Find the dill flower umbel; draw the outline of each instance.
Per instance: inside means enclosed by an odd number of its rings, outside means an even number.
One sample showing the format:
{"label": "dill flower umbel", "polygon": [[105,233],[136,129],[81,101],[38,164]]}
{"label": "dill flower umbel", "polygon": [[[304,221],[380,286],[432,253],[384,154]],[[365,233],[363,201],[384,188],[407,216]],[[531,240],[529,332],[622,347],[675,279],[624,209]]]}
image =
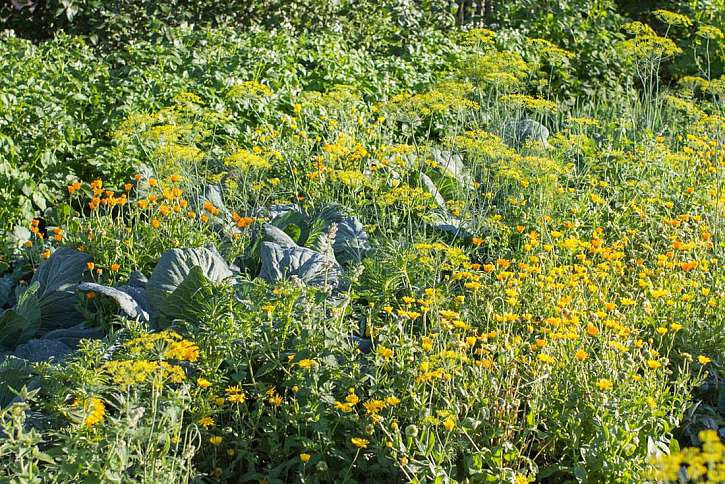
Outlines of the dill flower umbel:
{"label": "dill flower umbel", "polygon": [[272,166],[269,160],[259,155],[247,150],[241,149],[228,156],[224,161],[225,165],[237,168],[241,171],[248,171],[253,169],[260,170],[264,170],[269,168]]}
{"label": "dill flower umbel", "polygon": [[557,110],[557,106],[555,102],[522,94],[503,95],[498,99],[502,102],[516,107],[533,111],[554,112]]}
{"label": "dill flower umbel", "polygon": [[267,86],[257,81],[244,81],[238,83],[231,87],[227,93],[227,98],[254,97],[271,97],[273,94],[272,90]]}

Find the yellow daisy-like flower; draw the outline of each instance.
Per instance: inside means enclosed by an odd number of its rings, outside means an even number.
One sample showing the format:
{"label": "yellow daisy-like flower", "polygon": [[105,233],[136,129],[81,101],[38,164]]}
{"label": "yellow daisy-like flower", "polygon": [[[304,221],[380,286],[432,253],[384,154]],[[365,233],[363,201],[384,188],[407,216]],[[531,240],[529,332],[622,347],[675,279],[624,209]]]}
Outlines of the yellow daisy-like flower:
{"label": "yellow daisy-like flower", "polygon": [[388,405],[392,406],[396,405],[400,403],[400,399],[395,396],[388,396],[387,398],[386,396],[385,403]]}
{"label": "yellow daisy-like flower", "polygon": [[605,379],[600,379],[597,383],[597,387],[602,391],[608,391],[612,389],[613,387],[613,383],[611,380]]}
{"label": "yellow daisy-like flower", "polygon": [[382,345],[377,347],[377,352],[382,358],[386,360],[391,358],[394,354],[393,350]]}
{"label": "yellow daisy-like flower", "polygon": [[208,416],[204,417],[199,420],[199,423],[202,427],[207,428],[213,427],[215,424],[214,418]]}
{"label": "yellow daisy-like flower", "polygon": [[356,437],[352,438],[351,437],[351,441],[354,446],[358,448],[363,449],[367,448],[369,442],[367,439]]}
{"label": "yellow daisy-like flower", "polygon": [[102,421],[105,415],[105,405],[103,401],[96,397],[92,397],[84,401],[76,400],[73,403],[74,406],[81,406],[86,414],[86,416],[83,422],[87,427],[91,427]]}
{"label": "yellow daisy-like flower", "polygon": [[314,368],[317,364],[314,360],[310,359],[304,359],[300,361],[299,360],[298,364],[302,369],[308,370]]}
{"label": "yellow daisy-like flower", "polygon": [[199,378],[198,378],[196,382],[199,387],[203,389],[209,388],[212,385],[210,381],[205,378],[201,377]]}

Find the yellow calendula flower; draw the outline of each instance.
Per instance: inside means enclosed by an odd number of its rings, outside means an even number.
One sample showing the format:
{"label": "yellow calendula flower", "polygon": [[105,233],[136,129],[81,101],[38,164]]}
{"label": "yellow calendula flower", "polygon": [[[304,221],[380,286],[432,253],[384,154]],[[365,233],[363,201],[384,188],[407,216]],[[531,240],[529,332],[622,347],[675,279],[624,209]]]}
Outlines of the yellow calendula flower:
{"label": "yellow calendula flower", "polygon": [[317,365],[316,361],[315,361],[311,359],[303,359],[298,362],[298,365],[302,368],[306,370],[312,369],[313,368]]}
{"label": "yellow calendula flower", "polygon": [[360,449],[364,449],[368,447],[369,441],[366,439],[357,437],[353,437],[352,439],[351,437],[351,443],[356,447]]}
{"label": "yellow calendula flower", "polygon": [[105,418],[106,408],[104,403],[100,398],[92,397],[82,402],[78,400],[74,401],[74,405],[82,407],[86,413],[86,416],[83,422],[86,427],[91,427],[101,422]]}
{"label": "yellow calendula flower", "polygon": [[597,383],[597,387],[602,391],[608,391],[612,389],[613,387],[613,383],[611,380],[605,379],[600,379]]}
{"label": "yellow calendula flower", "polygon": [[541,354],[537,355],[537,359],[542,362],[548,364],[552,364],[557,360],[550,355],[543,353],[539,353]]}
{"label": "yellow calendula flower", "polygon": [[351,404],[350,403],[342,402],[337,401],[335,404],[335,408],[343,412],[347,413],[351,412],[353,408]]}
{"label": "yellow calendula flower", "polygon": [[381,345],[377,347],[377,354],[381,356],[382,358],[386,360],[390,359],[393,355],[394,354],[393,350],[382,345]]}
{"label": "yellow calendula flower", "polygon": [[400,403],[400,399],[395,396],[388,396],[387,398],[386,396],[385,402],[387,405],[394,406]]}
{"label": "yellow calendula flower", "polygon": [[209,388],[212,385],[210,381],[205,378],[201,377],[199,378],[198,378],[196,382],[199,387],[203,389]]}
{"label": "yellow calendula flower", "polygon": [[214,426],[215,422],[213,418],[208,416],[200,419],[198,423],[203,427],[206,428],[210,428]]}

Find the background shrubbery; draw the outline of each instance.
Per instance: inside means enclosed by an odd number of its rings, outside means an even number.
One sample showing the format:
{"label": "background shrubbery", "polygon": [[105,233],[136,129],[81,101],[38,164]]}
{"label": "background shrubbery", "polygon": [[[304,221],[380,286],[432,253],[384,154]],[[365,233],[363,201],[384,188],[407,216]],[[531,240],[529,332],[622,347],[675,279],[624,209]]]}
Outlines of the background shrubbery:
{"label": "background shrubbery", "polygon": [[[723,24],[722,3],[693,0],[677,6],[695,22],[689,27],[669,27],[651,14],[662,2],[643,5],[608,0],[551,2],[366,2],[151,2],[136,0],[109,2],[92,0],[34,1],[5,2],[0,8],[4,28],[14,31],[17,38],[6,35],[1,45],[3,86],[0,96],[0,167],[0,208],[0,229],[9,234],[15,224],[45,210],[57,197],[67,177],[97,174],[115,180],[124,168],[109,157],[110,133],[130,109],[152,109],[167,101],[179,90],[217,89],[238,79],[261,78],[272,85],[325,91],[337,84],[355,85],[367,99],[379,99],[435,81],[466,60],[466,46],[456,46],[447,35],[456,23],[495,25],[500,31],[495,40],[503,48],[530,56],[540,50],[525,39],[538,37],[577,54],[570,58],[544,56],[539,59],[538,84],[530,86],[533,92],[554,92],[561,102],[588,99],[602,93],[615,97],[633,76],[633,68],[619,48],[626,35],[621,26],[630,17],[651,20],[659,32],[673,34],[685,53],[674,63],[668,63],[664,72],[673,77],[706,74],[715,79],[722,74],[723,42],[695,35],[701,26]],[[29,41],[52,39],[35,45]],[[63,32],[84,37],[64,37]]]}
{"label": "background shrubbery", "polygon": [[0,257],[0,480],[214,481],[319,482],[418,480],[440,482],[624,482],[687,477],[722,482],[723,447],[713,429],[724,430],[722,377],[724,283],[722,266],[723,54],[721,1],[656,2],[568,1],[322,1],[262,2],[20,1],[2,4],[0,15],[9,29],[0,39],[0,228],[4,236]]}

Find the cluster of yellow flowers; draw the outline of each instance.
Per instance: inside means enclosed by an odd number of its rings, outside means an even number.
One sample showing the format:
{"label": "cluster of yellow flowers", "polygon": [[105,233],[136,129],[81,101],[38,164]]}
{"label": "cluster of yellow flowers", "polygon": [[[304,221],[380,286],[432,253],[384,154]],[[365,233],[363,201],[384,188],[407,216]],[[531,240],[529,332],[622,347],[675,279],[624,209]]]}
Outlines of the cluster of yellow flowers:
{"label": "cluster of yellow flowers", "polygon": [[721,483],[725,481],[725,446],[715,430],[706,430],[699,433],[699,438],[702,443],[702,447],[687,448],[671,454],[652,457],[650,461],[651,467],[648,477],[659,482],[680,482],[681,475],[686,475],[689,482]]}
{"label": "cluster of yellow flowers", "polygon": [[194,343],[185,339],[174,331],[166,330],[155,333],[148,333],[125,342],[123,346],[129,354],[134,356],[143,355],[154,352],[157,352],[165,358],[180,361],[188,361],[193,362],[197,360],[199,355],[199,347]]}
{"label": "cluster of yellow flowers", "polygon": [[125,388],[139,384],[151,382],[155,385],[161,385],[166,381],[173,383],[182,383],[186,378],[186,374],[183,368],[177,365],[169,363],[165,361],[154,361],[138,359],[139,360],[115,360],[104,363],[102,367],[102,371],[110,376],[112,382],[120,387]]}

